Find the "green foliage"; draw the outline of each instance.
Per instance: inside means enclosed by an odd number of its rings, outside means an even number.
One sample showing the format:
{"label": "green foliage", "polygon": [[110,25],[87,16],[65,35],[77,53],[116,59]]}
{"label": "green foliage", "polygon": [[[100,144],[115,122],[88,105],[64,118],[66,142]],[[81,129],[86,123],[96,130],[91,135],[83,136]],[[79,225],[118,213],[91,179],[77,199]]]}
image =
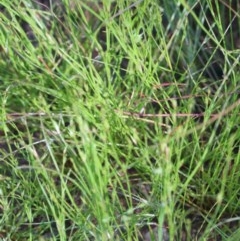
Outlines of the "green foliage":
{"label": "green foliage", "polygon": [[5,1],[0,4],[0,105],[0,240],[145,240],[152,235],[152,240],[207,240],[233,240],[238,237],[240,176],[239,87],[240,80],[238,39],[240,19],[234,2],[214,1],[151,1],[111,1],[93,2],[72,0],[58,1],[46,8],[31,1]]}

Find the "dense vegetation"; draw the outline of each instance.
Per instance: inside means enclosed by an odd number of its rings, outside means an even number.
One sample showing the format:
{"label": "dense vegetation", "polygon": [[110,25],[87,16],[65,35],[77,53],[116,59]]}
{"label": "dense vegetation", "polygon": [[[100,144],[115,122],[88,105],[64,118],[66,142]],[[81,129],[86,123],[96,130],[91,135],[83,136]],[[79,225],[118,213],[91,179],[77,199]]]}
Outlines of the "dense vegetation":
{"label": "dense vegetation", "polygon": [[0,111],[0,240],[61,240],[103,240],[170,240],[174,241],[195,240],[238,240],[240,213],[240,152],[239,109],[240,73],[240,21],[238,1],[148,0],[91,1],[66,0],[58,1],[2,0],[0,4]]}

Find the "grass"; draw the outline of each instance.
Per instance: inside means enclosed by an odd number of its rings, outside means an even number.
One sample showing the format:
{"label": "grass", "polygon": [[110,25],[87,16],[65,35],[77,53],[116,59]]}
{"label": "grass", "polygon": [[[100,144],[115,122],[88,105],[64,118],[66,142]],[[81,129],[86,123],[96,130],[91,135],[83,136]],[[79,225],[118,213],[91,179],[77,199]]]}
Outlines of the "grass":
{"label": "grass", "polygon": [[[0,42],[0,91],[1,116],[0,125],[0,240],[61,240],[147,240],[147,235],[152,236],[152,240],[184,240],[236,240],[240,218],[239,185],[240,154],[239,149],[239,83],[240,79],[239,50],[236,46],[240,19],[236,9],[221,1],[216,1],[215,6],[211,0],[199,1],[149,1],[123,1],[111,2],[106,0],[97,4],[72,0],[64,1],[65,11],[61,11],[60,6],[47,11],[30,7],[29,1],[2,1],[0,24],[1,29]],[[223,17],[223,10],[231,17]]]}

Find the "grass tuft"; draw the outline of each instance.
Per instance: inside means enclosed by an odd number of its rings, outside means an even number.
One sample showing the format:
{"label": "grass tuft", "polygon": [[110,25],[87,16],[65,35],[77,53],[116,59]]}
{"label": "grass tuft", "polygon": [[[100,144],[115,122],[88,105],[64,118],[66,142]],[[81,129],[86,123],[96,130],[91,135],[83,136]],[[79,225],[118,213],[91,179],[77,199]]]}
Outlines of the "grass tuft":
{"label": "grass tuft", "polygon": [[0,5],[0,106],[0,240],[39,240],[43,241],[86,240],[227,240],[237,240],[240,210],[239,193],[240,169],[239,94],[240,78],[239,57],[239,18],[237,1],[192,1],[188,0],[174,1],[84,1],[51,1],[45,6],[38,1],[2,1]]}

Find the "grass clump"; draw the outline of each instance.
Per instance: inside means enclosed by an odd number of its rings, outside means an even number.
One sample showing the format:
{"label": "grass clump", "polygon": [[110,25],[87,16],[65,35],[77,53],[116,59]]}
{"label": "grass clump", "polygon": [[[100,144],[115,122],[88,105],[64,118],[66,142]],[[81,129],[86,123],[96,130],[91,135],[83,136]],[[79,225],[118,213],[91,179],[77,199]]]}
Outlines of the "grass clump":
{"label": "grass clump", "polygon": [[73,0],[51,2],[45,6],[32,1],[2,1],[0,15],[1,19],[0,56],[1,109],[0,132],[0,239],[5,240],[209,240],[235,240],[238,234],[239,216],[239,167],[240,163],[239,146],[239,82],[240,78],[238,41],[239,29],[239,15],[236,11],[235,2],[213,1],[122,1],[82,2]]}

